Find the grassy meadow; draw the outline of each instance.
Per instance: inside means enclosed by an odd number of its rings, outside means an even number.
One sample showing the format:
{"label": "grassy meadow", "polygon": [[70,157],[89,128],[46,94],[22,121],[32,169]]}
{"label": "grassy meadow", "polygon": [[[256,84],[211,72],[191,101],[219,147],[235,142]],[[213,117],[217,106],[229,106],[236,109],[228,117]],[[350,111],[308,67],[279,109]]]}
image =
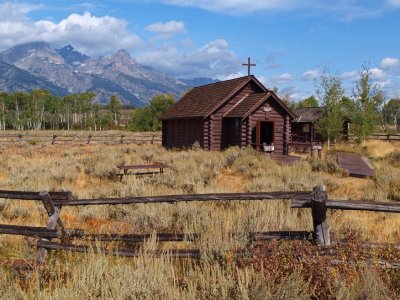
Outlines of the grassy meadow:
{"label": "grassy meadow", "polygon": [[[130,259],[94,254],[50,253],[46,267],[26,271],[6,263],[0,264],[0,298],[9,299],[258,299],[397,299],[400,295],[400,276],[397,272],[359,264],[328,266],[324,257],[310,261],[305,255],[311,249],[303,242],[272,242],[264,246],[248,243],[249,232],[285,230],[312,230],[312,221],[309,209],[291,209],[288,201],[261,202],[232,202],[123,205],[63,208],[60,216],[67,228],[83,228],[86,233],[200,233],[200,238],[194,242],[158,243],[152,239],[137,247],[143,254],[138,258]],[[70,190],[76,198],[142,196],[221,192],[307,191],[320,184],[326,184],[330,199],[367,199],[377,201],[400,201],[400,144],[378,141],[370,141],[360,145],[336,144],[336,150],[356,151],[369,157],[375,166],[375,177],[371,179],[349,178],[326,152],[323,160],[305,160],[292,166],[282,166],[252,149],[231,148],[221,152],[210,152],[195,148],[185,151],[168,151],[159,146],[111,145],[54,145],[34,144],[7,146],[0,149],[0,190]],[[400,243],[400,215],[385,213],[330,211],[328,220],[335,239],[351,238],[361,242]],[[39,202],[0,200],[0,224],[45,226],[47,220],[45,210]],[[0,235],[0,259],[7,262],[12,259],[33,257],[36,253],[23,237]],[[158,162],[170,165],[163,175],[115,177],[118,164],[141,164]],[[205,254],[200,261],[152,257],[151,249],[198,248]],[[234,257],[233,253],[241,249],[249,249],[249,255],[241,258]],[[266,256],[262,249],[270,250],[274,255]],[[115,244],[108,247],[117,248],[122,245]]]}

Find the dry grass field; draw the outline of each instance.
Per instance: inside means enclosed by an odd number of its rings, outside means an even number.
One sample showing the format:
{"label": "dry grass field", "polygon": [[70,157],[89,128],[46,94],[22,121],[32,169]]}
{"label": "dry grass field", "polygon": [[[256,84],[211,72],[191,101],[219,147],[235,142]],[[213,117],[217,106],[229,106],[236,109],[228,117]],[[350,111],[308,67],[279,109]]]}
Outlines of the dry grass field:
{"label": "dry grass field", "polygon": [[[170,244],[150,240],[139,246],[144,255],[134,259],[111,257],[100,254],[51,253],[45,268],[26,271],[5,264],[0,266],[0,298],[5,299],[387,299],[400,297],[400,275],[394,271],[387,271],[361,264],[346,266],[327,266],[324,258],[308,261],[291,259],[293,253],[307,253],[308,246],[295,242],[271,242],[268,246],[274,255],[268,258],[256,251],[252,257],[238,259],[232,254],[239,249],[257,249],[257,245],[249,245],[247,237],[250,232],[284,230],[312,230],[312,222],[309,209],[291,209],[288,202],[237,202],[229,203],[188,203],[62,208],[61,217],[67,228],[82,228],[89,233],[156,233],[171,232],[198,233],[202,236],[193,243],[185,242]],[[359,146],[337,145],[338,150],[356,151],[370,157],[377,173],[373,179],[357,179],[348,177],[325,152],[323,160],[306,161],[290,166],[282,166],[251,149],[231,148],[223,152],[208,152],[194,148],[186,151],[168,151],[158,146],[112,145],[11,145],[0,149],[0,189],[34,191],[63,189],[72,191],[75,197],[86,198],[162,195],[219,192],[294,191],[310,190],[316,185],[325,184],[332,199],[369,199],[377,201],[389,201],[400,200],[400,144],[371,141]],[[329,223],[336,239],[355,237],[358,241],[392,243],[400,242],[400,215],[384,213],[329,211]],[[0,223],[7,224],[43,226],[46,222],[44,209],[40,203],[5,200],[0,199]],[[22,237],[0,235],[0,259],[6,260],[33,256],[35,252]],[[170,165],[164,174],[145,176],[124,176],[121,181],[115,174],[120,163],[139,164],[158,162]],[[146,252],[157,247],[162,249],[175,248],[199,248],[206,255],[199,261],[158,258]]]}

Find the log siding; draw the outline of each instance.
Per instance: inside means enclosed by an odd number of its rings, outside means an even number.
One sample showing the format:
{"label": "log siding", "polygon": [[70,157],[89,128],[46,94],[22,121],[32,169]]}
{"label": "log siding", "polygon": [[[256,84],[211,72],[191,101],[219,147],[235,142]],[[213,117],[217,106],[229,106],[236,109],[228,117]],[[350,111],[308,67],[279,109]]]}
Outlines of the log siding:
{"label": "log siding", "polygon": [[[277,154],[285,154],[290,140],[291,129],[290,126],[294,116],[291,112],[273,92],[269,91],[257,80],[253,76],[249,76],[247,81],[241,80],[237,81],[241,85],[236,87],[232,86],[232,92],[206,116],[191,117],[185,118],[182,117],[183,112],[179,111],[179,116],[173,119],[173,111],[178,109],[175,108],[168,112],[162,120],[163,130],[162,128],[163,146],[167,148],[182,148],[189,147],[197,140],[203,149],[208,150],[222,150],[232,146],[236,146],[243,147],[255,144],[254,135],[255,128],[260,121],[273,122],[273,132],[275,149]],[[206,98],[205,93],[209,93],[207,97],[214,97],[212,85],[204,86],[203,94],[201,93],[202,87],[196,88],[196,95]],[[223,82],[215,86],[217,95],[222,89],[227,93]],[[190,110],[189,99],[186,95],[184,99],[186,110]],[[265,104],[268,104],[268,112],[264,108]],[[232,81],[227,81],[227,84],[232,85]],[[196,99],[192,100],[200,105]],[[189,116],[193,113],[188,112]]]}

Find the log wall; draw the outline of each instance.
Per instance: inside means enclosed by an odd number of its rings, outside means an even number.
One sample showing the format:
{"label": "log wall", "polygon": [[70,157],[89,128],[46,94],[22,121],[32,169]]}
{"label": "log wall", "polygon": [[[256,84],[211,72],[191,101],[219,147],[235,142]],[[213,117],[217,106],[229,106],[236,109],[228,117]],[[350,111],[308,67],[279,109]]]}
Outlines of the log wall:
{"label": "log wall", "polygon": [[[286,121],[286,117],[290,119],[290,118],[287,114],[275,101],[271,100],[273,98],[268,98],[265,103],[261,104],[259,108],[252,113],[249,117],[247,132],[247,136],[243,138],[247,138],[247,143],[254,144],[256,143],[255,137],[255,133],[257,122],[261,121],[272,122],[274,123],[274,138],[275,154],[280,154],[278,155],[286,154],[286,139],[290,136],[290,120],[289,122],[289,126]],[[262,108],[267,102],[271,106],[272,110],[266,113]]]}
{"label": "log wall", "polygon": [[212,115],[211,118],[212,127],[210,128],[211,140],[210,150],[220,150],[232,143],[234,143],[230,145],[239,145],[241,144],[240,140],[234,137],[230,136],[226,136],[222,134],[223,130],[223,124],[222,120],[224,115],[230,110],[231,110],[236,103],[248,94],[251,94],[257,92],[262,92],[261,88],[253,82],[251,82],[242,89]]}
{"label": "log wall", "polygon": [[203,123],[200,118],[192,118],[188,119],[179,119],[163,120],[163,146],[167,148],[174,148],[191,147],[195,142],[199,142],[202,147],[204,147],[204,132]]}

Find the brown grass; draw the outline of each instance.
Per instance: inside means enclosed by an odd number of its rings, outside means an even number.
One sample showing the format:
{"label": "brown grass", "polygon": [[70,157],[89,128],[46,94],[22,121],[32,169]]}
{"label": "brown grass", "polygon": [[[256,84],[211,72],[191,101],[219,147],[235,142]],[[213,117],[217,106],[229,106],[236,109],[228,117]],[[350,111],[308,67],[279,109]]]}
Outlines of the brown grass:
{"label": "brown grass", "polygon": [[[170,232],[201,233],[201,238],[193,244],[181,243],[175,247],[199,247],[207,256],[200,264],[154,258],[146,254],[142,258],[129,260],[90,255],[67,255],[55,254],[49,265],[55,267],[45,275],[39,271],[30,272],[28,282],[0,265],[0,273],[5,279],[0,285],[0,290],[6,298],[38,298],[51,297],[55,299],[111,298],[118,299],[137,298],[160,299],[230,298],[237,299],[267,299],[310,298],[314,292],[310,279],[299,270],[292,274],[286,274],[283,279],[272,286],[264,272],[249,266],[240,269],[228,254],[248,246],[248,232],[278,230],[310,230],[312,226],[310,211],[291,209],[288,202],[269,202],[255,201],[247,203],[191,203],[63,208],[61,216],[68,228],[84,228],[87,232],[139,233]],[[42,145],[16,146],[0,151],[0,189],[25,190],[71,190],[76,198],[90,198],[221,192],[274,191],[284,190],[293,191],[311,190],[314,185],[325,184],[328,188],[330,198],[345,199],[371,199],[379,201],[396,200],[399,194],[399,168],[388,153],[394,153],[396,147],[389,143],[373,141],[352,150],[369,155],[378,169],[374,179],[356,179],[348,177],[330,162],[318,161],[306,161],[290,166],[282,166],[251,149],[231,148],[223,152],[209,152],[200,150],[170,151],[154,146],[116,145],[112,146],[96,145],[84,146],[62,145],[46,146]],[[398,242],[400,238],[400,216],[395,214],[333,211],[329,213],[329,223],[336,237],[345,237],[348,232],[356,233],[361,240],[379,242]],[[0,223],[46,225],[45,211],[40,204],[26,201],[2,201],[0,205]],[[126,176],[121,180],[114,175],[119,163],[138,164],[160,162],[170,165],[164,175],[142,176]],[[21,237],[0,236],[0,258],[30,257],[33,253]],[[344,299],[352,299],[362,294],[361,286],[367,286],[371,279],[360,270],[351,283],[338,276],[336,293]],[[371,294],[376,295],[388,289],[380,280]],[[168,247],[168,245],[157,245],[154,241],[144,247]],[[374,156],[379,148],[385,149],[385,154]],[[338,145],[337,149],[348,149],[347,145]]]}

